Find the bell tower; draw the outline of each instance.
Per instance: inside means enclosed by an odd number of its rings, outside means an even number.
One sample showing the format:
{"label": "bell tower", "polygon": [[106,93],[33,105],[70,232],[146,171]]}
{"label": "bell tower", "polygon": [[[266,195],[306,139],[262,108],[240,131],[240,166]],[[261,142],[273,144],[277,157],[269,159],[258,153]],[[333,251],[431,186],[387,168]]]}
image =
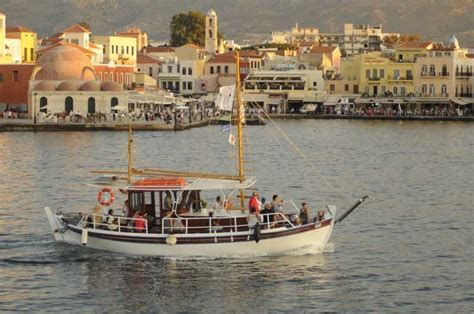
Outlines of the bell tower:
{"label": "bell tower", "polygon": [[218,53],[218,31],[217,16],[215,11],[211,9],[207,12],[206,18],[206,22],[205,45],[205,50],[210,54],[214,54]]}

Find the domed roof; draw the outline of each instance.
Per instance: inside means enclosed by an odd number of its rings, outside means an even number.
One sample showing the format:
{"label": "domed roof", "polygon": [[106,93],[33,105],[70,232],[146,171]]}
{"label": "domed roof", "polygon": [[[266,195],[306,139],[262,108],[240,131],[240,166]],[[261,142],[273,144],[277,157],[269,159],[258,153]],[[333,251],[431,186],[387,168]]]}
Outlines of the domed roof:
{"label": "domed roof", "polygon": [[117,91],[122,91],[124,90],[121,84],[120,84],[116,82],[110,81],[106,81],[108,82],[103,82],[101,85],[101,90],[104,91],[114,91],[119,92]]}
{"label": "domed roof", "polygon": [[452,47],[459,47],[459,42],[455,35],[453,33],[453,36],[448,40],[448,44]]}
{"label": "domed roof", "polygon": [[[89,70],[94,68],[92,63],[85,53],[81,49],[81,47],[70,44],[56,44],[58,45],[44,49],[42,54],[37,61],[37,65],[42,68],[35,77],[35,80],[56,80],[60,81],[81,80],[91,80],[95,79],[93,70]],[[90,69],[86,70],[88,66]]]}
{"label": "domed roof", "polygon": [[212,9],[211,9],[207,12],[207,16],[217,16],[216,12]]}
{"label": "domed roof", "polygon": [[54,82],[48,81],[42,81],[35,85],[33,89],[36,91],[55,91],[56,89],[56,85]]}
{"label": "domed roof", "polygon": [[78,91],[79,89],[79,85],[77,82],[71,81],[65,81],[63,82],[62,82],[57,86],[56,91]]}
{"label": "domed roof", "polygon": [[95,81],[88,81],[88,82],[83,83],[79,90],[82,91],[91,91],[95,92],[97,91],[101,91],[101,87],[99,82]]}

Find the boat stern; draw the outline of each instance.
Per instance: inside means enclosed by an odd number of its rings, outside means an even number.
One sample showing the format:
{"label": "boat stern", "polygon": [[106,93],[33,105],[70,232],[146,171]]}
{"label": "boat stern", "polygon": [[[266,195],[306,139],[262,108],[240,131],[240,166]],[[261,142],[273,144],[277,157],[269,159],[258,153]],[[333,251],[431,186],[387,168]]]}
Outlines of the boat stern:
{"label": "boat stern", "polygon": [[44,210],[48,219],[54,237],[56,241],[64,241],[64,237],[62,231],[65,227],[60,219],[57,215],[53,214],[52,210],[48,207],[44,207]]}

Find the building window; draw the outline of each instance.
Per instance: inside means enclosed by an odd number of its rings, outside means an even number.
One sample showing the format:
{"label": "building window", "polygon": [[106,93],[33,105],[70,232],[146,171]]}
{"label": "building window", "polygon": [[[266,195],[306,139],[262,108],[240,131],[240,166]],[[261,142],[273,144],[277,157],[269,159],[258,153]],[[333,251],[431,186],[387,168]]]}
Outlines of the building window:
{"label": "building window", "polygon": [[34,48],[30,48],[30,53],[31,61],[34,61]]}
{"label": "building window", "polygon": [[186,82],[183,81],[182,84],[182,89],[185,90],[186,88]]}
{"label": "building window", "polygon": [[127,46],[126,49],[126,54],[129,54],[129,46]]}
{"label": "building window", "polygon": [[447,92],[447,87],[444,83],[441,88],[441,92],[443,95],[441,96],[446,96]]}
{"label": "building window", "polygon": [[179,81],[176,81],[175,84],[175,88],[178,92],[179,90]]}
{"label": "building window", "polygon": [[210,68],[210,74],[214,74],[214,68],[212,65]]}
{"label": "building window", "polygon": [[46,97],[41,97],[40,100],[40,112],[46,113],[47,112],[47,108],[46,108],[48,104],[48,101]]}
{"label": "building window", "polygon": [[124,46],[121,46],[121,54],[123,55],[125,51]]}
{"label": "building window", "polygon": [[382,78],[384,78],[384,69],[380,69],[379,73],[379,77]]}
{"label": "building window", "polygon": [[405,95],[406,93],[406,89],[403,85],[400,89],[401,93],[401,95]]}
{"label": "building window", "polygon": [[165,89],[166,89],[166,82],[162,82],[162,88]]}
{"label": "building window", "polygon": [[330,91],[333,92],[335,91],[335,84],[330,84]]}
{"label": "building window", "polygon": [[131,54],[133,57],[134,53],[134,48],[132,45],[131,50]]}
{"label": "building window", "polygon": [[442,74],[443,76],[447,76],[447,67],[448,66],[444,65],[442,67]]}
{"label": "building window", "polygon": [[24,48],[24,56],[23,61],[27,61],[28,59],[28,49],[26,48]]}
{"label": "building window", "polygon": [[226,65],[224,68],[224,73],[228,74],[229,72],[229,67]]}
{"label": "building window", "polygon": [[186,75],[186,67],[183,67],[182,70],[182,75]]}
{"label": "building window", "polygon": [[421,92],[423,93],[421,94],[426,94],[427,92],[427,85],[423,84],[422,87]]}
{"label": "building window", "polygon": [[111,107],[113,108],[117,106],[118,106],[119,102],[118,103],[118,98],[116,97],[112,97],[111,100]]}
{"label": "building window", "polygon": [[394,86],[396,87],[393,87],[393,93],[394,95],[398,95],[398,87]]}
{"label": "building window", "polygon": [[375,80],[377,77],[377,69],[373,69],[372,72],[372,76]]}
{"label": "building window", "polygon": [[151,67],[149,67],[149,76],[151,76],[152,78],[153,74],[153,68]]}
{"label": "building window", "polygon": [[189,67],[188,70],[188,75],[192,75],[192,67]]}
{"label": "building window", "polygon": [[217,66],[217,73],[221,73],[221,66]]}
{"label": "building window", "polygon": [[96,111],[96,105],[95,98],[93,97],[89,97],[88,100],[88,113],[91,114],[95,113]]}
{"label": "building window", "polygon": [[168,73],[172,73],[172,66],[168,66]]}
{"label": "building window", "polygon": [[187,84],[188,90],[193,90],[193,83],[192,82],[188,82]]}
{"label": "building window", "polygon": [[111,49],[111,54],[114,54],[114,47],[112,44]]}
{"label": "building window", "polygon": [[435,65],[430,65],[430,76],[435,76]]}
{"label": "building window", "polygon": [[73,98],[71,97],[66,97],[65,100],[65,111],[68,115],[72,110],[73,112]]}
{"label": "building window", "polygon": [[400,78],[400,70],[396,69],[395,71],[394,69],[394,78],[395,80],[399,80]]}
{"label": "building window", "polygon": [[429,88],[429,92],[431,96],[434,96],[435,92],[435,88],[433,84],[431,84]]}
{"label": "building window", "polygon": [[366,79],[370,79],[370,71],[368,68],[366,71]]}
{"label": "building window", "polygon": [[347,84],[344,85],[344,89],[347,93],[349,90],[349,85]]}
{"label": "building window", "polygon": [[19,80],[19,72],[17,71],[13,71],[12,75],[13,81],[14,82],[18,82]]}
{"label": "building window", "polygon": [[4,78],[3,77],[3,73],[0,73],[0,83],[2,83]]}
{"label": "building window", "polygon": [[422,65],[422,75],[426,75],[427,73],[427,65]]}

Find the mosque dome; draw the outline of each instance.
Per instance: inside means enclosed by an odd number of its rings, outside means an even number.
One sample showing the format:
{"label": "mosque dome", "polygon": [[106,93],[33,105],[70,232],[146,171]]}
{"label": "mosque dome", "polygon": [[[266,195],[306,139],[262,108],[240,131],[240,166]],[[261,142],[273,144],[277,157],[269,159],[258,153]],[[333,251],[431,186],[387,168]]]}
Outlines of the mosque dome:
{"label": "mosque dome", "polygon": [[448,45],[451,47],[459,48],[460,47],[459,42],[455,35],[453,33],[453,35],[448,41]]}
{"label": "mosque dome", "polygon": [[111,81],[106,81],[108,82],[103,82],[101,85],[101,90],[110,92],[111,91],[115,92],[119,92],[124,90],[121,84]]}
{"label": "mosque dome", "polygon": [[79,85],[77,82],[71,81],[63,81],[57,86],[56,91],[78,91],[79,89]]}
{"label": "mosque dome", "polygon": [[42,81],[40,82],[34,86],[33,90],[38,91],[55,91],[56,89],[56,85],[54,82],[48,81]]}
{"label": "mosque dome", "polygon": [[217,16],[216,12],[212,9],[211,9],[207,12],[207,16]]}
{"label": "mosque dome", "polygon": [[94,80],[95,78],[94,68],[88,56],[82,51],[80,47],[70,44],[62,43],[51,47],[44,49],[42,54],[37,61],[37,65],[41,67],[41,69],[36,76],[34,80],[53,80],[60,81],[83,80]]}
{"label": "mosque dome", "polygon": [[79,90],[81,91],[85,91],[96,92],[101,91],[101,87],[99,82],[95,81],[88,81],[83,84],[82,85]]}

